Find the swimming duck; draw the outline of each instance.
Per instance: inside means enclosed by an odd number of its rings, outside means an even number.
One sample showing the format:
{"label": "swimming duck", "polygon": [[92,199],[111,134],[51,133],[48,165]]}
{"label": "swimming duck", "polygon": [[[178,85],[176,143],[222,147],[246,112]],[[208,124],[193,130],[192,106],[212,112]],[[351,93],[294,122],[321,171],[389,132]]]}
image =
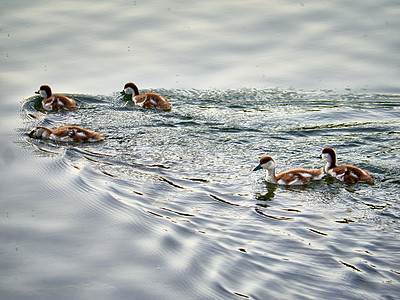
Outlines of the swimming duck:
{"label": "swimming duck", "polygon": [[53,130],[42,126],[38,126],[32,130],[28,135],[33,138],[46,139],[50,139],[55,141],[68,142],[91,142],[100,140],[104,138],[104,134],[96,132],[83,128],[76,126],[63,126]]}
{"label": "swimming duck", "polygon": [[78,108],[74,99],[58,94],[52,94],[51,88],[47,85],[42,85],[39,90],[39,91],[34,92],[37,94],[41,94],[39,95],[44,98],[42,101],[42,107],[47,111],[57,111],[62,109],[67,110],[74,110],[78,109]]}
{"label": "swimming duck", "polygon": [[265,178],[267,182],[273,183],[281,185],[301,185],[306,184],[310,182],[315,179],[320,179],[323,175],[323,169],[296,169],[287,171],[276,175],[275,172],[276,164],[274,160],[271,156],[265,156],[260,159],[259,165],[252,171],[256,171],[262,169],[267,169]]}
{"label": "swimming duck", "polygon": [[132,99],[135,105],[145,108],[155,108],[167,111],[171,110],[171,106],[167,98],[155,93],[148,93],[140,94],[138,89],[136,85],[131,82],[126,84],[125,83],[124,90],[121,92],[127,95],[132,95]]}
{"label": "swimming duck", "polygon": [[375,180],[371,177],[369,172],[367,171],[351,165],[342,165],[338,166],[336,160],[336,154],[334,150],[329,147],[325,147],[322,152],[321,157],[327,162],[324,171],[328,174],[344,182],[351,183],[363,182],[370,184],[374,184]]}

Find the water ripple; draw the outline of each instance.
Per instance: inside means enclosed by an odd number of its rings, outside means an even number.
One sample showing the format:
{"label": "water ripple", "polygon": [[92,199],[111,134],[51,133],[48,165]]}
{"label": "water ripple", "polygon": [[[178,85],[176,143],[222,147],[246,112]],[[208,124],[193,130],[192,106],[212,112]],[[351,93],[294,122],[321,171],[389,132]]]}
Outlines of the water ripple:
{"label": "water ripple", "polygon": [[[354,293],[371,294],[370,286],[379,287],[373,295],[395,290],[399,268],[394,257],[386,253],[400,251],[392,241],[398,232],[398,157],[399,110],[394,96],[338,94],[331,92],[284,91],[279,89],[199,90],[167,90],[163,91],[173,101],[173,110],[169,113],[141,109],[127,104],[116,92],[112,97],[84,95],[70,95],[79,98],[81,109],[75,112],[42,114],[35,105],[35,98],[29,98],[21,107],[22,121],[18,143],[37,160],[38,178],[44,179],[34,190],[48,190],[40,201],[60,198],[52,204],[51,217],[40,229],[40,239],[61,243],[67,250],[59,252],[83,253],[84,267],[97,272],[106,267],[117,277],[101,276],[109,288],[91,286],[100,291],[121,287],[128,293],[153,297],[174,296],[217,298],[249,298],[278,297],[283,293],[296,298],[302,295],[341,295],[350,299]],[[251,172],[261,155],[270,154],[276,158],[278,171],[296,167],[321,167],[320,150],[327,145],[335,146],[340,162],[355,164],[370,170],[377,181],[375,186],[344,184],[328,177],[304,187],[284,187],[265,183],[261,173]],[[37,125],[58,126],[71,123],[106,133],[105,142],[76,145],[33,140],[22,133]],[[70,259],[57,256],[61,263],[57,270],[71,275]],[[62,233],[60,239],[49,226],[56,226]],[[59,208],[64,210],[60,221],[55,220]],[[80,277],[73,287],[78,288],[85,279]],[[165,286],[172,286],[180,292],[172,291]],[[295,288],[287,289],[288,282]],[[39,281],[47,281],[44,275]],[[60,240],[68,234],[66,241]]]}

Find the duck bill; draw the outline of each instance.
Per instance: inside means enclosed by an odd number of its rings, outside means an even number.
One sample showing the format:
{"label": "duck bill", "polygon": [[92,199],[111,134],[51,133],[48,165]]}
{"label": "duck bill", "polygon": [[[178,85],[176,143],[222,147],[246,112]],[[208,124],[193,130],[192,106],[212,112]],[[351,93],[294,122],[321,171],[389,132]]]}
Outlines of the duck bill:
{"label": "duck bill", "polygon": [[35,129],[31,130],[28,134],[28,135],[30,138],[34,138],[35,136]]}
{"label": "duck bill", "polygon": [[261,165],[258,165],[257,167],[252,170],[255,171],[262,169]]}
{"label": "duck bill", "polygon": [[35,94],[40,94],[40,91],[35,91]]}

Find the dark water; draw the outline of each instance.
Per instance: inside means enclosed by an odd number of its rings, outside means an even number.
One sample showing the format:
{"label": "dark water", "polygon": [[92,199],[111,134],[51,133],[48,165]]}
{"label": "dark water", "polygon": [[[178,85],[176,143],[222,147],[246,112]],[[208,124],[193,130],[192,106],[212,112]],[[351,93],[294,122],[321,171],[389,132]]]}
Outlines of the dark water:
{"label": "dark water", "polygon": [[[0,1],[0,85],[2,93],[0,104],[0,299],[398,299],[400,287],[399,188],[400,165],[399,32],[399,4],[395,1],[320,2],[254,1],[235,4],[229,1],[115,1],[63,1]],[[278,172],[296,167],[315,168],[325,165],[319,156],[325,146],[335,147],[340,163],[353,164],[369,170],[376,181],[375,185],[349,185],[327,178],[304,187],[286,187],[265,184],[262,172],[252,172],[260,157],[267,154],[276,158]],[[85,144],[67,144],[30,139],[26,134],[37,125],[54,128],[64,125],[78,125],[106,134],[104,142]],[[170,113],[136,108],[122,99],[119,92],[127,81],[135,81],[141,90],[158,92],[169,98],[173,108]],[[42,114],[33,93],[42,84],[50,84],[55,92],[65,92],[78,100],[79,111]]]}

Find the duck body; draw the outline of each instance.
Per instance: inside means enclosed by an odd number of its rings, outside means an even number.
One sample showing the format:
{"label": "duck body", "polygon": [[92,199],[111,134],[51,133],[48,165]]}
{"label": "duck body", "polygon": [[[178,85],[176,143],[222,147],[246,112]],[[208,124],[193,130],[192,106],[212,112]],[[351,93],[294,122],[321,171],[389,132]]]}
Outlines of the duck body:
{"label": "duck body", "polygon": [[38,126],[32,130],[28,135],[33,138],[46,139],[63,142],[73,142],[77,143],[84,142],[91,142],[98,141],[104,138],[104,134],[96,132],[77,126],[63,126],[53,130],[46,127]]}
{"label": "duck body", "polygon": [[353,184],[359,182],[367,183],[370,184],[374,184],[375,180],[371,177],[369,172],[355,166],[349,165],[342,165],[338,166],[336,160],[336,152],[331,148],[328,147],[323,149],[321,156],[327,162],[324,168],[324,172],[341,181]]}
{"label": "duck body", "polygon": [[260,159],[259,165],[252,171],[256,171],[262,169],[266,169],[266,174],[265,179],[267,182],[282,185],[303,185],[309,183],[314,180],[319,179],[323,177],[323,169],[303,169],[299,168],[283,172],[284,173],[275,174],[276,164],[274,160],[271,156],[265,156]]}
{"label": "duck body", "polygon": [[47,85],[42,85],[38,91],[34,93],[38,94],[45,99],[42,100],[42,105],[43,109],[47,111],[70,110],[74,110],[78,109],[78,108],[74,99],[58,94],[52,94],[51,88]]}
{"label": "duck body", "polygon": [[162,110],[167,111],[171,110],[171,105],[168,100],[168,99],[158,94],[154,93],[146,93],[140,94],[137,86],[133,83],[127,83],[124,87],[123,93],[126,95],[132,95],[132,100],[135,105],[145,108],[154,108]]}

